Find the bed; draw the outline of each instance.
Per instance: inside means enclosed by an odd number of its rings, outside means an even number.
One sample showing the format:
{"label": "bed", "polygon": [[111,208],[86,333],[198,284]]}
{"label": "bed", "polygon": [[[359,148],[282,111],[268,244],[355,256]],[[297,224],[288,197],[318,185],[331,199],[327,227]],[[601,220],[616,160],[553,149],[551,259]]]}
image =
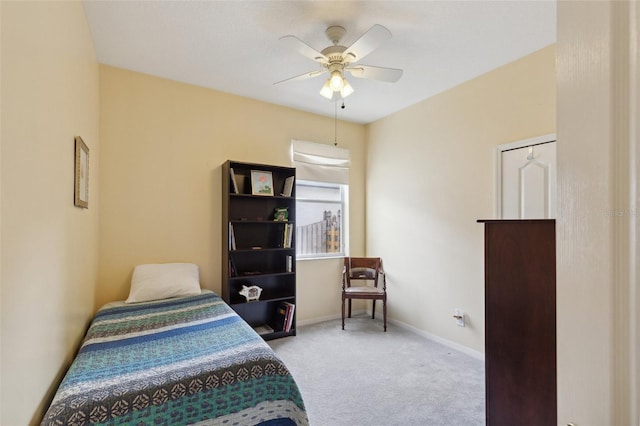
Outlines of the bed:
{"label": "bed", "polygon": [[205,291],[201,294],[142,303],[114,303],[106,305],[96,313],[78,353],[57,391],[41,425],[123,424],[142,425],[309,425],[300,391],[286,367],[264,341],[215,293]]}

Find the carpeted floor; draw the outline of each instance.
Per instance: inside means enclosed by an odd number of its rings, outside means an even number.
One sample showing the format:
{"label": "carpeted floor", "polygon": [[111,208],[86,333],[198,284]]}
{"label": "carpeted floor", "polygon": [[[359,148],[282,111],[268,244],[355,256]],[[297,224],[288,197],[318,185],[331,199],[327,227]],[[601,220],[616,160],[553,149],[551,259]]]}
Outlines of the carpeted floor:
{"label": "carpeted floor", "polygon": [[343,332],[339,320],[298,327],[297,336],[269,341],[270,345],[289,368],[301,390],[312,426],[379,426],[484,425],[484,362],[424,338],[390,323],[386,334],[382,330],[382,321],[365,316],[359,316],[348,320]]}

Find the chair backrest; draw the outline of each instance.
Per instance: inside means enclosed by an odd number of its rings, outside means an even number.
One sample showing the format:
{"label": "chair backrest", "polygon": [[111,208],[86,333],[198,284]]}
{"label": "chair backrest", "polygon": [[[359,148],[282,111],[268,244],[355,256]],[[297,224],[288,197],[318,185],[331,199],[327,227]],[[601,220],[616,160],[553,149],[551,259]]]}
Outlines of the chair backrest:
{"label": "chair backrest", "polygon": [[357,257],[344,257],[344,267],[347,287],[351,287],[351,281],[356,280],[373,280],[374,286],[378,287],[378,278],[381,267],[381,258]]}

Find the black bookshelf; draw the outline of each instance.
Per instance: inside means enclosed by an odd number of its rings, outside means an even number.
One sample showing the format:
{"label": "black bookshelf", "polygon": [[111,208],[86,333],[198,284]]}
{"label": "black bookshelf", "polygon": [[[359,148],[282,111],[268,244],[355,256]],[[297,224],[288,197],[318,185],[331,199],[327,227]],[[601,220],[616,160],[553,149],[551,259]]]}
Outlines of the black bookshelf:
{"label": "black bookshelf", "polygon": [[[265,340],[295,335],[295,308],[288,321],[283,320],[281,313],[286,306],[295,307],[296,297],[295,212],[295,168],[239,162],[229,160],[222,165],[222,297],[246,322],[260,333]],[[249,287],[256,286],[262,289],[258,301],[248,301],[240,292],[244,286]],[[276,209],[285,209],[288,216],[287,220],[275,220]],[[252,185],[252,172],[256,172],[254,178]]]}

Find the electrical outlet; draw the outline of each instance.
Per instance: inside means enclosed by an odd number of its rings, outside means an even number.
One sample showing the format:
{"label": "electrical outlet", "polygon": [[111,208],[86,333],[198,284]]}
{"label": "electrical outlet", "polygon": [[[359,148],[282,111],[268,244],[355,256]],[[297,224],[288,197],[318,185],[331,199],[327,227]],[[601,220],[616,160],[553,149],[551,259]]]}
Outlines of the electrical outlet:
{"label": "electrical outlet", "polygon": [[461,327],[465,327],[465,314],[460,309],[456,308],[455,307],[453,316],[456,320],[456,324]]}

